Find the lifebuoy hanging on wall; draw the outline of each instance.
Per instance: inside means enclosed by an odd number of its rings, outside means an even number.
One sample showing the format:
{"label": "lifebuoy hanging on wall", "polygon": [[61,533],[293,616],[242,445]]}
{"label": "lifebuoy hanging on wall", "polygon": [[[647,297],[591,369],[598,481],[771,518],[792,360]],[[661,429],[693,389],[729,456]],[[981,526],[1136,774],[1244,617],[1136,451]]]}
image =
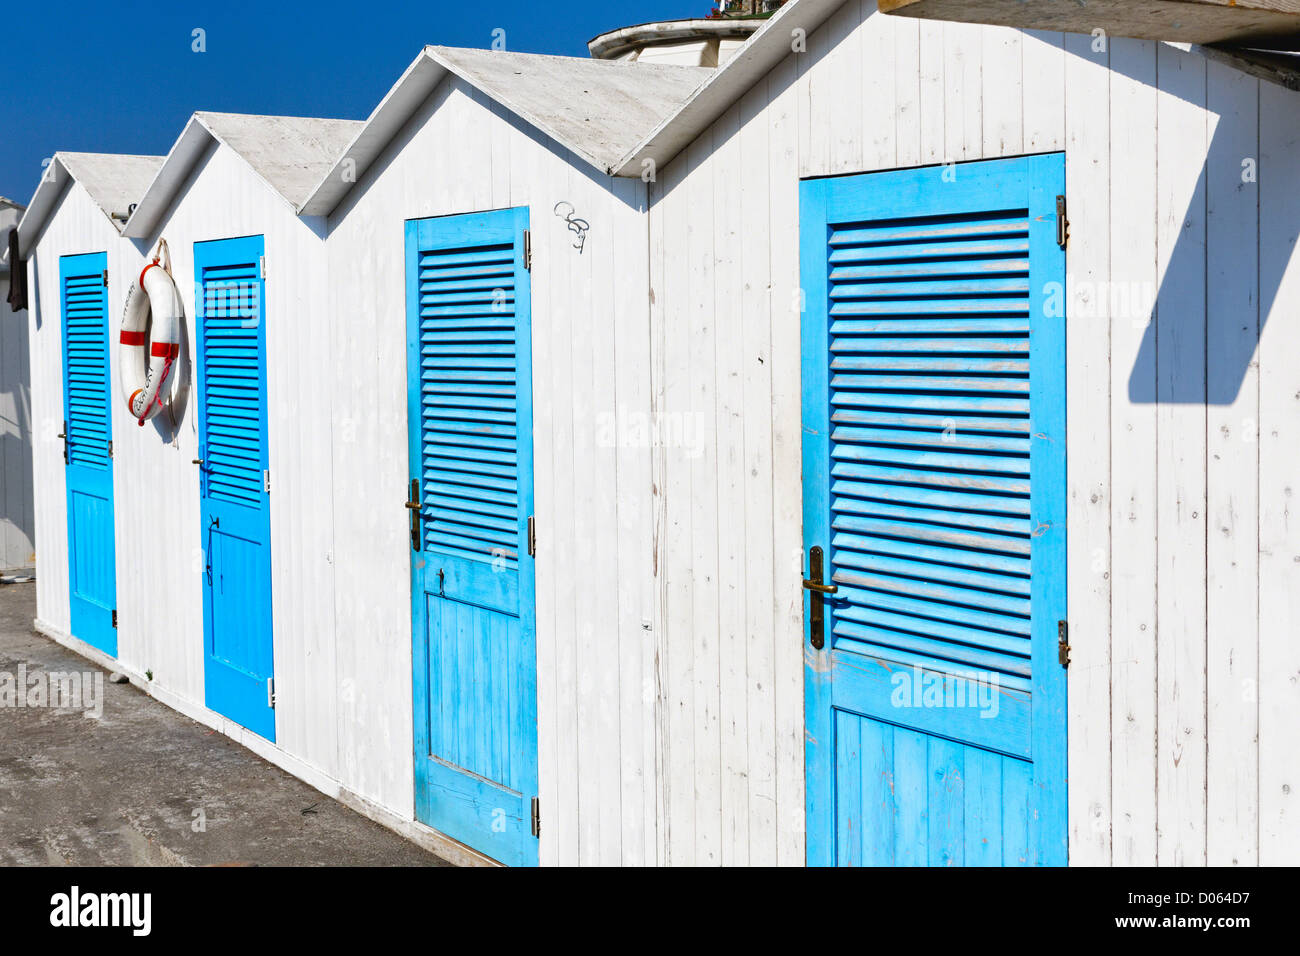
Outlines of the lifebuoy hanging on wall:
{"label": "lifebuoy hanging on wall", "polygon": [[121,391],[128,407],[141,427],[161,409],[164,390],[179,352],[182,306],[178,291],[170,274],[170,255],[164,240],[160,240],[153,256],[133,282],[128,292],[119,338],[119,363]]}

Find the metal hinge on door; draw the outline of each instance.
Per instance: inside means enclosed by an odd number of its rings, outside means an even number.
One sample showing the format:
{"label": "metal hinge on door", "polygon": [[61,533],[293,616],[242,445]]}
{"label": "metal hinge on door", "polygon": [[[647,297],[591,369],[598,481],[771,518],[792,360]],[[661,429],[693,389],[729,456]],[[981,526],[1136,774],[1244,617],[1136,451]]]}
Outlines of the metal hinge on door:
{"label": "metal hinge on door", "polygon": [[112,459],[113,457],[113,442],[110,440],[107,444],[107,453],[109,458]]}
{"label": "metal hinge on door", "polygon": [[527,552],[529,556],[536,556],[536,527],[535,516],[529,515],[527,525]]}
{"label": "metal hinge on door", "polygon": [[108,271],[109,270],[105,269],[102,274],[103,287],[108,288]]}
{"label": "metal hinge on door", "polygon": [[259,257],[259,275],[262,280],[266,280],[266,257],[263,255]]}
{"label": "metal hinge on door", "polygon": [[1057,231],[1056,240],[1060,248],[1065,249],[1068,243],[1068,226],[1066,196],[1062,195],[1056,195],[1056,223]]}
{"label": "metal hinge on door", "polygon": [[1070,645],[1068,642],[1068,621],[1062,620],[1058,622],[1058,658],[1060,665],[1064,668],[1068,668],[1070,661]]}
{"label": "metal hinge on door", "polygon": [[269,473],[269,470],[264,470],[263,474],[264,480],[264,492],[269,493],[271,489],[271,485]]}
{"label": "metal hinge on door", "polygon": [[118,626],[118,614],[117,609],[113,609],[111,613],[111,625],[115,630]]}
{"label": "metal hinge on door", "polygon": [[274,709],[275,707],[275,698],[273,678],[267,678],[267,702],[269,708]]}
{"label": "metal hinge on door", "polygon": [[540,802],[538,797],[533,797],[531,801],[531,832],[534,837],[539,837],[541,829],[540,818]]}
{"label": "metal hinge on door", "polygon": [[524,253],[524,264],[526,270],[531,271],[532,265],[532,253],[531,230],[525,230],[523,235]]}

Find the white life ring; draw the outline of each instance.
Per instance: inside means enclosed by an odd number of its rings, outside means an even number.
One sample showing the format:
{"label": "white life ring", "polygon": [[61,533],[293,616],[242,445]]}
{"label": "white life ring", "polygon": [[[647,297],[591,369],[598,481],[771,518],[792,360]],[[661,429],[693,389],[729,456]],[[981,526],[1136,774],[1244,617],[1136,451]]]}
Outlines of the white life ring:
{"label": "white life ring", "polygon": [[[161,241],[155,255],[144,267],[128,291],[119,337],[119,364],[121,393],[132,415],[141,426],[162,408],[162,397],[174,363],[179,354],[182,305],[178,291],[169,272],[169,254],[166,268],[159,261],[167,252],[165,242]],[[151,315],[152,321],[149,333],[145,331]]]}

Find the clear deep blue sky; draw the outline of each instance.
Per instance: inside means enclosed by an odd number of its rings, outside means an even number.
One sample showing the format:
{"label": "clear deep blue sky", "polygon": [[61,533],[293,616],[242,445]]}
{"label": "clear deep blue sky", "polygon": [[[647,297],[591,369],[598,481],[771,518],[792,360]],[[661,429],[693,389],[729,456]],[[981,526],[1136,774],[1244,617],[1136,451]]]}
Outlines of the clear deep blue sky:
{"label": "clear deep blue sky", "polygon": [[[147,4],[78,0],[57,3],[14,0],[17,8],[4,18],[5,38],[0,73],[0,194],[27,203],[39,179],[42,160],[58,150],[166,154],[191,112],[202,110],[364,119],[425,44],[488,48],[496,28],[504,29],[508,50],[586,56],[586,40],[605,30],[642,22],[708,14],[712,0],[533,0],[386,2],[357,0],[192,2],[188,0]],[[192,52],[192,29],[206,30],[206,53]]]}

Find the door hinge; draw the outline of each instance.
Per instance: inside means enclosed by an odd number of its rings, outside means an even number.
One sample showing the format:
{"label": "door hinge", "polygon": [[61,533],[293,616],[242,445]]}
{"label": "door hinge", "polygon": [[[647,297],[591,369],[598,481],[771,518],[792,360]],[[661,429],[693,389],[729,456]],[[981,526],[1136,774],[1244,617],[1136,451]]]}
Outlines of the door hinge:
{"label": "door hinge", "polygon": [[267,703],[269,708],[274,709],[275,707],[275,703],[274,682],[273,678],[267,678]]}
{"label": "door hinge", "polygon": [[1060,665],[1064,668],[1068,668],[1070,663],[1070,645],[1068,642],[1068,621],[1061,619],[1058,623],[1058,658]]}
{"label": "door hinge", "polygon": [[529,556],[536,556],[536,525],[535,516],[529,515],[527,525],[527,552]]}
{"label": "door hinge", "polygon": [[523,235],[524,255],[524,263],[526,271],[531,271],[532,265],[532,243],[530,230],[525,230]]}
{"label": "door hinge", "polygon": [[113,609],[111,613],[111,625],[115,630],[118,626],[118,613],[117,609]]}
{"label": "door hinge", "polygon": [[108,270],[104,269],[102,275],[103,287],[107,288],[109,283],[108,278]]}
{"label": "door hinge", "polygon": [[1065,195],[1056,195],[1056,227],[1057,231],[1056,240],[1059,247],[1063,249],[1067,249],[1068,239],[1068,230],[1067,207]]}
{"label": "door hinge", "polygon": [[107,444],[107,450],[108,456],[111,460],[113,457],[113,442],[110,440]]}
{"label": "door hinge", "polygon": [[534,837],[540,837],[541,828],[540,817],[540,804],[539,797],[533,797],[531,801],[531,832]]}
{"label": "door hinge", "polygon": [[269,493],[271,489],[271,483],[269,470],[263,470],[264,486],[264,492]]}
{"label": "door hinge", "polygon": [[266,258],[264,254],[259,257],[259,275],[262,280],[266,280]]}

